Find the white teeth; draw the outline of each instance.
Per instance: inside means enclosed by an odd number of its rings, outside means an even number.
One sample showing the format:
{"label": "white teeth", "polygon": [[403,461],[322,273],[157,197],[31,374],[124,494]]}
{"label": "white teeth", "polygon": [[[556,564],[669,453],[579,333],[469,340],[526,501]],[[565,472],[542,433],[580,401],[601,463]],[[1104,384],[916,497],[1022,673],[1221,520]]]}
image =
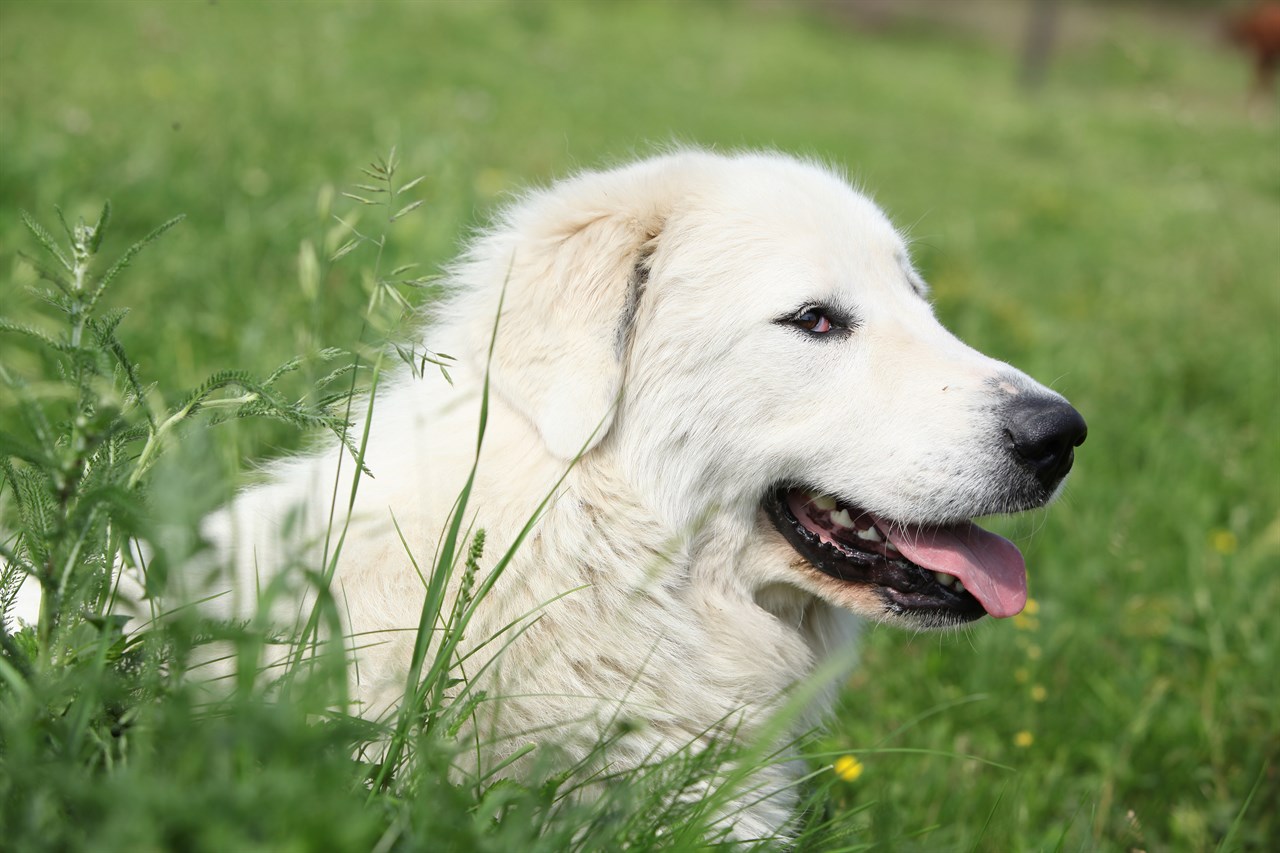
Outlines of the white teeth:
{"label": "white teeth", "polygon": [[[857,533],[858,538],[868,541],[875,542],[879,542],[883,540],[877,529],[873,526],[865,530],[858,530]],[[886,547],[892,548],[891,544]]]}
{"label": "white teeth", "polygon": [[853,528],[853,522],[847,509],[842,508],[837,512],[832,513],[829,517],[833,524],[842,528],[847,529]]}
{"label": "white teeth", "polygon": [[833,497],[825,495],[819,495],[810,493],[809,498],[810,502],[816,507],[821,510],[827,511],[835,509],[837,502]]}
{"label": "white teeth", "polygon": [[899,549],[891,542],[886,542],[885,546],[887,551],[890,551],[895,553],[899,553]]}
{"label": "white teeth", "polygon": [[940,572],[935,571],[933,574],[937,582],[945,586],[950,587],[959,583],[958,579],[950,575]]}
{"label": "white teeth", "polygon": [[954,586],[954,590],[959,593],[964,593],[966,590],[961,580],[956,579]]}

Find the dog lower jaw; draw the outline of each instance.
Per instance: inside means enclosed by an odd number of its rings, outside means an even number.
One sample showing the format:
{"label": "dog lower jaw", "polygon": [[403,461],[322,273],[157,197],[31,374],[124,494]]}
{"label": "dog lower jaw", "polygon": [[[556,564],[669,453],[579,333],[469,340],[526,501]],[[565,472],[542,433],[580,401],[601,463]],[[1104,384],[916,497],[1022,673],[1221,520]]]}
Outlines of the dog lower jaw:
{"label": "dog lower jaw", "polygon": [[845,514],[837,523],[849,533],[842,542],[828,541],[802,525],[789,505],[790,487],[781,487],[769,491],[761,508],[784,539],[809,568],[824,576],[822,587],[837,583],[837,593],[859,588],[872,593],[882,609],[877,618],[916,628],[941,628],[958,627],[987,615],[985,609],[956,579],[917,565],[903,556],[871,524],[857,523],[857,516],[846,507],[839,506],[830,498],[832,506],[823,509]]}

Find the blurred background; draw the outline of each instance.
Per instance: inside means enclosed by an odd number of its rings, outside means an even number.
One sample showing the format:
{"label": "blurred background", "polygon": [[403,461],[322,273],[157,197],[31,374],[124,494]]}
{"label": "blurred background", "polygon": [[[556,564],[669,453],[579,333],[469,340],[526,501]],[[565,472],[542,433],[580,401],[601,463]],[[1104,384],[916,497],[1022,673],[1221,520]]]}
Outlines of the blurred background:
{"label": "blurred background", "polygon": [[[52,223],[54,206],[88,218],[111,199],[117,252],[175,213],[188,219],[143,256],[109,299],[132,309],[119,334],[161,394],[175,395],[218,368],[266,372],[292,355],[370,340],[362,318],[375,286],[359,253],[332,261],[350,223],[372,222],[372,214],[349,197],[364,165],[393,148],[423,207],[391,228],[385,263],[433,274],[511,193],[584,167],[613,164],[678,142],[726,149],[765,147],[818,157],[843,167],[908,232],[943,321],[976,347],[1015,364],[1070,397],[1091,423],[1067,495],[1052,511],[1002,525],[1028,555],[1034,604],[1023,617],[946,637],[873,630],[825,747],[859,755],[866,772],[839,788],[831,809],[848,812],[871,849],[1273,850],[1280,833],[1280,403],[1280,109],[1274,81],[1277,34],[1275,5],[1194,0],[1130,3],[1077,0],[748,0],[657,2],[80,2],[2,0],[0,17],[0,315],[43,323],[20,251],[35,252],[18,210]],[[225,466],[295,448],[302,437],[276,428],[226,431]],[[0,361],[16,376],[40,371],[36,353],[0,336]]]}

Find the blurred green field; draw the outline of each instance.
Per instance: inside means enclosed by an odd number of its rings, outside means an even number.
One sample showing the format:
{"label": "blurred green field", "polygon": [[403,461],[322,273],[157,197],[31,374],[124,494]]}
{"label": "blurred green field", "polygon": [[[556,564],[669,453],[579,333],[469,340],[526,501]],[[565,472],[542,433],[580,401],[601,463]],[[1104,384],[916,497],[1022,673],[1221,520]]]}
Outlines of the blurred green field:
{"label": "blurred green field", "polygon": [[[774,147],[842,163],[908,231],[945,323],[977,347],[1017,365],[1068,396],[1091,426],[1066,497],[1051,511],[1002,525],[1028,553],[1036,613],[951,636],[872,630],[827,742],[864,762],[863,776],[836,789],[831,808],[850,812],[868,848],[888,850],[1269,850],[1280,830],[1280,334],[1280,119],[1245,107],[1246,66],[1208,35],[1132,12],[1073,9],[1090,24],[1057,55],[1047,86],[1033,97],[1017,88],[1016,55],[998,42],[917,22],[869,28],[795,4],[450,2],[383,4],[5,2],[0,14],[0,314],[36,322],[19,208],[51,222],[53,205],[89,216],[109,197],[116,209],[117,249],[179,212],[188,219],[140,260],[111,301],[132,308],[121,338],[163,392],[174,393],[221,367],[266,371],[293,354],[357,342],[368,296],[357,265],[325,264],[317,300],[299,286],[299,245],[332,243],[329,209],[348,217],[359,207],[335,193],[361,180],[358,167],[395,145],[407,173],[425,174],[423,211],[397,224],[388,262],[435,270],[511,191],[586,166],[616,162],[673,140],[720,147]],[[241,431],[229,454],[270,455],[301,441],[284,431]],[[0,362],[18,374],[38,369],[30,350],[0,336]]]}

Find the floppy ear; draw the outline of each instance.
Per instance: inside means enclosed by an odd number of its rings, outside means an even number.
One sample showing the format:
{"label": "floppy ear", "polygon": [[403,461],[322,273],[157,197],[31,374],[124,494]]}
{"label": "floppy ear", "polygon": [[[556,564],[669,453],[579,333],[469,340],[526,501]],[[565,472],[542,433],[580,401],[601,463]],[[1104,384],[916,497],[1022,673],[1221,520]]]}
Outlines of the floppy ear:
{"label": "floppy ear", "polygon": [[490,373],[491,390],[530,420],[553,455],[568,460],[595,446],[609,430],[622,388],[625,356],[636,305],[647,276],[647,260],[661,223],[653,205],[628,204],[634,184],[609,180],[617,175],[586,175],[518,205],[497,230],[472,253],[485,266],[483,288],[493,290],[493,309],[499,287],[505,287]]}

